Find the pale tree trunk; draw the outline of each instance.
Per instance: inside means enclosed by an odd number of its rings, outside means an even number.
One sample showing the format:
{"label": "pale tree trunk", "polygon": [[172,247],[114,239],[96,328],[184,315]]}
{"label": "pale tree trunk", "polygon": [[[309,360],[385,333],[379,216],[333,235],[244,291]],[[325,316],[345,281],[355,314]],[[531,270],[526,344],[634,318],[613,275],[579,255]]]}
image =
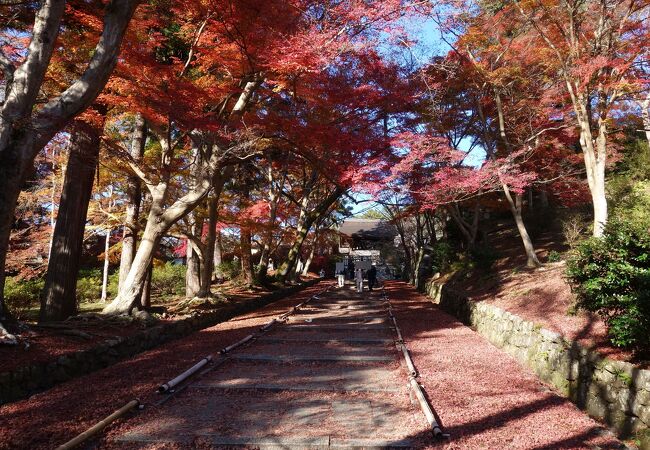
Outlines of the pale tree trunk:
{"label": "pale tree trunk", "polygon": [[314,255],[315,251],[316,244],[314,241],[314,243],[311,247],[310,252],[304,264],[301,275],[303,276],[307,276],[308,275],[310,266],[313,260]]}
{"label": "pale tree trunk", "polygon": [[[123,284],[128,274],[136,251],[140,208],[142,199],[141,184],[140,179],[134,175],[128,176],[126,192],[126,212],[123,230],[122,249],[120,260],[118,291]],[[138,113],[135,117],[134,129],[131,143],[130,154],[134,161],[138,162],[143,158],[146,141],[146,123],[143,116]]]}
{"label": "pale tree trunk", "polygon": [[51,253],[52,246],[54,237],[54,232],[56,217],[55,197],[56,195],[56,153],[53,149],[52,154],[52,187],[50,199],[51,206],[50,219],[50,241],[48,249],[48,260],[49,260]]}
{"label": "pale tree trunk", "polygon": [[292,246],[291,246],[286,259],[277,270],[277,275],[280,280],[285,281],[294,270],[304,240],[308,233],[312,223],[308,223],[308,216],[304,206],[301,210],[296,231],[296,234]]}
{"label": "pale tree trunk", "polygon": [[650,90],[645,99],[640,104],[644,130],[647,142],[650,146]]}
{"label": "pale tree trunk", "polygon": [[313,221],[309,222],[307,214],[305,218],[299,222],[295,237],[286,259],[277,271],[278,279],[282,281],[286,281],[290,277],[293,272],[299,257],[302,245],[312,225]]}
{"label": "pale tree trunk", "polygon": [[[522,241],[527,259],[527,267],[540,267],[541,264],[536,255],[534,247],[526,228],[522,216],[522,194],[516,193],[516,199],[513,200],[509,187],[502,180],[501,184]],[[499,93],[495,89],[495,101],[497,108],[499,128],[500,137],[509,152],[513,150],[507,138],[505,127],[504,111]]]}
{"label": "pale tree trunk", "polygon": [[315,227],[312,244],[310,250],[309,254],[304,264],[302,271],[302,275],[304,276],[308,275],[309,270],[314,257],[315,252],[318,241],[319,234],[321,229],[322,221],[325,218],[321,216],[317,223]]}
{"label": "pale tree trunk", "polygon": [[[190,236],[193,238],[187,240],[186,255],[186,289],[185,296],[188,298],[194,298],[200,290],[201,265],[205,258],[204,249],[201,241],[203,229],[203,217],[198,217],[194,210],[188,214],[188,222],[190,226]],[[192,190],[198,186],[201,168],[201,159],[200,146],[195,146],[193,154],[193,158],[195,162],[190,168],[189,175],[189,188]]]}
{"label": "pale tree trunk", "polygon": [[308,208],[311,194],[318,177],[318,172],[313,169],[310,177],[303,185],[303,189],[302,198],[299,204],[300,208],[295,237],[294,241],[287,255],[286,260],[276,269],[276,278],[280,281],[284,282],[294,278],[296,267],[302,245],[315,219],[313,216],[314,211],[308,213]]}
{"label": "pale tree trunk", "polygon": [[197,187],[176,201],[170,207],[165,207],[165,197],[167,193],[167,182],[161,182],[157,185],[148,184],[151,196],[151,206],[146,225],[129,273],[117,297],[102,311],[109,314],[120,313],[129,313],[138,305],[140,296],[146,276],[147,269],[152,262],[154,253],[161,239],[171,226],[194,209],[207,195],[211,187],[211,183],[218,160],[217,149],[215,148],[210,159],[209,166],[201,176],[201,180]]}
{"label": "pale tree trunk", "polygon": [[[162,149],[162,174],[167,174],[157,183],[153,182],[139,167],[132,165],[132,167],[148,188],[151,196],[151,206],[141,242],[136,253],[131,269],[117,297],[108,305],[104,308],[103,313],[109,314],[124,313],[131,313],[138,305],[148,266],[152,263],[154,252],[163,236],[176,222],[196,208],[200,202],[204,200],[211,190],[215,175],[221,169],[220,165],[226,149],[222,148],[217,142],[207,142],[199,132],[191,134],[193,145],[197,148],[201,155],[194,164],[201,164],[202,169],[198,175],[198,181],[189,192],[177,200],[170,206],[166,207],[165,202],[168,191],[171,171],[169,167],[172,157],[171,139],[168,130],[160,137]],[[255,89],[248,89],[248,85],[257,86],[259,81],[247,83],[247,87],[241,94],[237,104],[247,103]],[[238,113],[237,106],[233,110],[232,114]]]}
{"label": "pale tree trunk", "polygon": [[522,195],[518,193],[515,194],[515,199],[513,199],[509,188],[504,182],[502,185],[504,193],[508,202],[520,236],[521,237],[527,259],[527,267],[539,267],[542,265],[536,255],[534,247],[526,228],[522,216]]}
{"label": "pale tree trunk", "polygon": [[110,240],[111,230],[109,227],[106,231],[104,251],[104,261],[102,282],[102,286],[101,301],[104,302],[107,300],[107,290],[109,270],[109,258]]}
{"label": "pale tree trunk", "polygon": [[241,262],[242,273],[244,278],[244,282],[249,286],[253,284],[253,268],[251,254],[251,233],[249,227],[241,227],[240,232],[240,240]]}
{"label": "pale tree trunk", "polygon": [[606,152],[607,138],[606,119],[598,117],[598,134],[595,140],[593,136],[589,110],[589,97],[578,91],[567,77],[566,85],[570,95],[580,130],[580,143],[583,154],[588,183],[592,199],[593,211],[593,237],[601,237],[608,218],[608,209],[605,186],[605,169],[607,156]]}
{"label": "pale tree trunk", "polygon": [[221,269],[223,251],[222,250],[222,239],[220,230],[216,230],[216,238],[213,255],[213,268],[214,266],[213,275],[213,280],[215,281],[223,279],[224,275]]}
{"label": "pale tree trunk", "polygon": [[[240,249],[241,257],[240,261],[243,278],[246,285],[250,286],[254,284],[254,279],[252,258],[251,251],[251,239],[252,239],[250,227],[248,224],[242,223],[240,226]],[[239,209],[242,210],[250,204],[250,188],[248,178],[244,167],[238,174],[239,183],[241,187],[241,192],[239,198]]]}
{"label": "pale tree trunk", "polygon": [[186,289],[185,296],[188,298],[192,298],[196,296],[200,289],[200,265],[201,265],[198,251],[193,246],[188,238],[186,253]]}
{"label": "pale tree trunk", "polygon": [[66,5],[65,1],[47,0],[41,4],[32,29],[32,39],[27,49],[26,56],[18,68],[0,52],[0,65],[5,74],[5,96],[0,108],[0,320],[4,320],[7,314],[4,302],[5,267],[10,233],[14,218],[16,203],[25,174],[33,165],[34,158],[53,136],[65,127],[68,122],[82,112],[92,103],[103,88],[115,66],[120,45],[127,26],[137,5],[138,0],[113,0],[107,5],[102,34],[84,73],[57,97],[52,99],[38,110],[35,105],[49,65]]}
{"label": "pale tree trunk", "polygon": [[421,283],[420,274],[421,265],[424,257],[424,249],[421,245],[417,250],[417,258],[414,267],[412,278],[412,284],[417,288],[419,288]]}
{"label": "pale tree trunk", "polygon": [[606,196],[605,181],[606,149],[606,132],[604,123],[600,126],[599,134],[596,140],[596,148],[594,148],[594,143],[588,122],[585,129],[581,129],[580,141],[583,151],[588,183],[592,199],[594,220],[593,218],[593,237],[601,237],[608,218],[608,208]]}
{"label": "pale tree trunk", "polygon": [[149,218],[133,261],[131,269],[117,296],[110,304],[105,307],[103,312],[108,314],[121,313],[129,313],[135,309],[142,307],[141,300],[141,296],[147,276],[149,268],[153,261],[153,256],[159,242],[167,228],[166,224],[161,225],[158,220],[161,214],[155,213],[160,207],[154,204],[160,201],[155,195],[152,201],[152,210],[149,214]]}
{"label": "pale tree trunk", "polygon": [[[110,224],[106,231],[105,241],[104,262],[102,282],[102,288],[101,301],[104,302],[107,300],[107,292],[109,265],[109,257],[110,243],[111,229]],[[113,186],[110,184],[109,189],[108,212],[110,213],[113,207]],[[109,218],[111,217],[107,218],[107,222],[111,219]]]}
{"label": "pale tree trunk", "polygon": [[55,229],[53,245],[48,264],[48,268],[40,312],[40,322],[64,320],[77,312],[76,298],[76,287],[88,206],[92,191],[94,176],[99,154],[100,132],[94,127],[83,122],[77,122],[74,127],[70,144],[70,150]]}
{"label": "pale tree trunk", "polygon": [[257,277],[260,282],[265,282],[267,275],[273,237],[273,231],[277,217],[277,213],[280,197],[286,177],[286,171],[283,172],[278,183],[276,185],[272,164],[269,164],[267,171],[267,179],[270,185],[268,198],[270,207],[269,214],[269,222],[267,230],[264,234],[263,245],[260,257],[258,272]]}

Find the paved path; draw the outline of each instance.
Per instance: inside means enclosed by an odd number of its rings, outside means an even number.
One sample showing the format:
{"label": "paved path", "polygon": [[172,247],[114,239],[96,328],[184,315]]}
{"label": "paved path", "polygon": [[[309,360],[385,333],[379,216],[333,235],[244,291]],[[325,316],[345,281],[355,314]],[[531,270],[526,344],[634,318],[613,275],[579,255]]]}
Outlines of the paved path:
{"label": "paved path", "polygon": [[[386,288],[394,313],[428,395],[449,440],[434,441],[420,410],[410,399],[402,356],[394,345],[395,334],[387,320],[387,308],[379,294],[358,296],[349,289],[331,291],[292,316],[288,323],[279,324],[249,345],[236,350],[219,366],[198,378],[160,407],[148,407],[140,414],[109,430],[99,448],[212,448],[235,447],[282,449],[406,447],[443,449],[616,449],[622,446],[606,429],[542,383],[528,370],[404,283],[391,282]],[[252,330],[251,322],[260,318],[243,318],[234,325]],[[267,321],[278,313],[260,313]],[[218,348],[204,347],[204,352],[217,352]]]}
{"label": "paved path", "polygon": [[200,377],[164,405],[141,416],[136,425],[118,436],[114,442],[128,446],[170,444],[181,446],[240,446],[270,448],[325,448],[412,447],[417,445],[412,436],[421,435],[425,425],[422,413],[411,403],[407,386],[407,374],[402,359],[394,344],[395,332],[389,325],[387,305],[378,293],[359,295],[347,288],[329,292],[312,301],[289,317],[288,322],[277,324],[249,345],[235,350],[216,368]]}

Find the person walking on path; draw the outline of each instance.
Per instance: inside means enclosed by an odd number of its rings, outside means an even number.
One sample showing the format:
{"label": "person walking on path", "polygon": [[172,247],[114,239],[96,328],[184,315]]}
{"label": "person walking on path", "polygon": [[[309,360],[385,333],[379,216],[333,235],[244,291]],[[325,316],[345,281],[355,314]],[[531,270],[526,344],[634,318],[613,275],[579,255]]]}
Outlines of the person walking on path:
{"label": "person walking on path", "polygon": [[345,283],[345,274],[344,269],[342,269],[337,273],[338,287],[343,287]]}
{"label": "person walking on path", "polygon": [[368,284],[369,291],[372,291],[374,286],[375,286],[377,279],[377,270],[375,266],[376,265],[372,265],[367,274]]}
{"label": "person walking on path", "polygon": [[359,269],[356,269],[355,277],[357,292],[362,294],[363,290],[363,273],[362,269],[358,268]]}

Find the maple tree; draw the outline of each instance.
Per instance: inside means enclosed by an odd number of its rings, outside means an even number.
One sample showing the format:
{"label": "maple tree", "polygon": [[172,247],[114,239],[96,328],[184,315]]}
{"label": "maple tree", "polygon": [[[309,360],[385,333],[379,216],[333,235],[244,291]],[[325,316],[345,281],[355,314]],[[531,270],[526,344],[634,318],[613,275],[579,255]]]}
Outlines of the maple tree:
{"label": "maple tree", "polygon": [[[20,15],[20,19],[28,20],[33,16],[29,44],[13,39],[9,41],[6,34],[19,35],[19,29],[12,27],[3,27],[3,42],[7,42],[0,53],[0,65],[3,75],[3,95],[0,107],[0,266],[4,269],[16,203],[25,177],[38,153],[68,122],[91,104],[102,90],[116,63],[121,42],[128,24],[138,2],[134,0],[114,0],[108,3],[103,13],[103,21],[91,58],[86,60],[86,68],[78,79],[63,83],[62,89],[44,90],[48,100],[39,99],[56,47],[64,19],[74,15],[75,9],[66,12],[67,2],[51,0],[38,5],[36,11],[29,10],[35,6],[28,4],[10,5],[9,8],[27,9],[27,13]],[[0,321],[7,315],[3,296],[5,275],[3,269],[0,273]]]}
{"label": "maple tree", "polygon": [[[155,180],[133,161],[128,162],[148,188],[153,202],[133,264],[117,299],[105,308],[106,312],[130,311],[134,307],[157,242],[173,225],[199,205],[212,189],[212,179],[228,167],[255,157],[280,142],[290,142],[290,150],[312,160],[324,161],[319,154],[326,145],[330,147],[329,164],[354,166],[361,154],[371,148],[368,128],[373,119],[355,111],[359,101],[369,101],[374,86],[367,84],[368,77],[378,77],[385,70],[369,44],[369,22],[383,25],[401,6],[397,3],[375,4],[357,3],[330,5],[326,15],[318,8],[296,8],[294,16],[268,2],[263,6],[249,2],[237,2],[222,10],[219,6],[207,10],[199,4],[172,10],[173,18],[163,12],[155,15],[156,25],[164,36],[149,59],[159,81],[158,94],[141,96],[139,78],[150,76],[147,69],[126,73],[115,87],[116,95],[110,100],[124,103],[124,97],[145,115],[161,147],[162,166],[155,171],[166,176]],[[317,214],[310,210],[299,227],[295,246],[279,272],[282,279],[288,275],[305,236],[312,225],[345,190],[352,174],[343,171],[343,181],[334,180],[335,188],[323,200]],[[188,144],[196,162],[191,167],[189,189],[171,205],[166,205],[172,172],[187,158]],[[252,283],[252,267],[249,256],[249,229],[241,226],[242,261],[248,281]],[[144,60],[151,47],[126,45],[125,57],[128,62],[131,50],[135,53],[134,61]],[[301,51],[283,52],[288,40],[293,46],[300,42]],[[180,110],[177,102],[167,104],[171,98],[188,101]],[[350,133],[341,133],[344,114]],[[275,31],[284,26],[282,35]],[[173,143],[171,135],[179,135]],[[348,94],[347,104],[342,99]]]}
{"label": "maple tree", "polygon": [[648,56],[647,49],[650,36],[650,26],[648,19],[650,4],[647,0],[621,1],[603,1],[586,2],[576,1],[554,2],[550,5],[535,1],[523,3],[516,1],[504,9],[504,14],[517,15],[521,27],[527,28],[539,51],[535,56],[551,70],[557,73],[556,83],[563,88],[572,109],[574,122],[579,129],[579,142],[583,155],[588,184],[591,193],[594,216],[593,235],[600,236],[607,222],[608,212],[605,185],[606,167],[613,152],[611,146],[611,120],[620,104],[639,88],[638,72],[641,64]]}

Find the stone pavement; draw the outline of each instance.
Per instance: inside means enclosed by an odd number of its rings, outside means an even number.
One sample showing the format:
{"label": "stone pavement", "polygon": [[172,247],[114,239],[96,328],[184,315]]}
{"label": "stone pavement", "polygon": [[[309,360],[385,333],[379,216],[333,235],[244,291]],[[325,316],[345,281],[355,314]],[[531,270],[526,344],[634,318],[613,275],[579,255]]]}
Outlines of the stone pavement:
{"label": "stone pavement", "polygon": [[217,367],[192,381],[184,391],[178,393],[166,403],[141,415],[136,425],[118,437],[114,444],[122,444],[130,448],[160,443],[183,447],[205,446],[210,448],[237,446],[260,448],[371,448],[410,447],[414,445],[413,437],[425,428],[422,412],[411,403],[407,386],[407,375],[402,359],[394,344],[395,332],[389,325],[387,305],[378,293],[360,295],[347,288],[328,292],[291,315],[287,323],[278,323],[257,340],[235,350]]}

